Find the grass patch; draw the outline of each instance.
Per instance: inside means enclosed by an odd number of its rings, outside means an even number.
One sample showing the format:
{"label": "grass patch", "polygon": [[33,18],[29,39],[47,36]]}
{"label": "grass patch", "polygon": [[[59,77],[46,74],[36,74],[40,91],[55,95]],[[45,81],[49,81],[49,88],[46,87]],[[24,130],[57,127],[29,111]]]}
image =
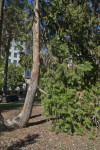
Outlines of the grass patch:
{"label": "grass patch", "polygon": [[[4,109],[8,108],[12,108],[21,107],[25,104],[23,103],[5,103],[3,104],[4,103],[0,104],[0,108],[4,108]],[[34,101],[34,105],[32,106],[36,105],[41,104],[41,101]]]}
{"label": "grass patch", "polygon": [[7,104],[0,104],[0,108],[5,108],[18,107],[22,107],[23,105],[23,103],[11,103]]}

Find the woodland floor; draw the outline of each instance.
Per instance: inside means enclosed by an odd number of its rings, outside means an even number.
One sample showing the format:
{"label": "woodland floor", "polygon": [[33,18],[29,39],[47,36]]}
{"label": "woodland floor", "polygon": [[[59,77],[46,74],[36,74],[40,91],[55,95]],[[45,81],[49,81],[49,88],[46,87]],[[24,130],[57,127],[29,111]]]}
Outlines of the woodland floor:
{"label": "woodland floor", "polygon": [[[54,132],[49,131],[48,128],[49,127],[51,126],[50,121],[48,122],[46,122],[46,118],[41,115],[42,111],[42,106],[40,105],[35,105],[33,108],[32,116],[30,119],[27,127],[22,129],[19,129],[11,131],[5,131],[1,133],[0,134],[0,150],[100,150],[100,132],[99,135],[95,140],[89,140],[87,134],[83,136],[79,136],[77,135],[71,136],[66,133],[61,133],[57,134]],[[11,118],[15,116],[21,111],[21,107],[12,109],[5,110],[2,110],[2,113],[5,118]]]}

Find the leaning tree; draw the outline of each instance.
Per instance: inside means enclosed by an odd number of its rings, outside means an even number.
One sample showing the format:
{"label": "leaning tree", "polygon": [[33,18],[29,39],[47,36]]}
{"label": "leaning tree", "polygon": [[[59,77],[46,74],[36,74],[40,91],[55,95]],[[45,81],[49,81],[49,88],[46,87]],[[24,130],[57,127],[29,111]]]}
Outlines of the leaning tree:
{"label": "leaning tree", "polygon": [[35,0],[34,3],[34,11],[33,28],[33,64],[32,68],[30,84],[28,89],[24,105],[22,110],[20,114],[12,119],[9,119],[5,120],[0,112],[0,130],[2,131],[3,129],[12,128],[20,128],[26,126],[30,117],[32,111],[33,103],[36,91],[38,87],[38,83],[39,69],[39,42],[40,44],[39,39],[39,0]]}

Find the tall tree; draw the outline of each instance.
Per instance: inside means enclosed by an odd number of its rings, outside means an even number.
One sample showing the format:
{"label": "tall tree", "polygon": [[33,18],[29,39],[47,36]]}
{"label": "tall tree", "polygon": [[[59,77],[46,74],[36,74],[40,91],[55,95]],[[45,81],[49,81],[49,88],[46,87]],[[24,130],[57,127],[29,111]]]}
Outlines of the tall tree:
{"label": "tall tree", "polygon": [[0,65],[1,63],[1,42],[2,32],[2,28],[3,16],[3,12],[4,0],[0,0]]}
{"label": "tall tree", "polygon": [[6,52],[5,53],[5,60],[4,73],[3,86],[3,92],[4,96],[6,96],[7,88],[7,79],[8,65],[8,59],[9,55],[10,43],[12,39],[10,34],[7,41],[7,45],[5,47]]}
{"label": "tall tree", "polygon": [[8,61],[10,46],[12,39],[17,39],[21,31],[23,32],[24,29],[23,29],[26,22],[26,15],[25,11],[22,10],[11,5],[4,11],[3,31],[3,41],[2,43],[4,50],[5,65],[4,74],[3,89],[3,93],[4,97],[6,96],[7,86],[7,79],[8,65]]}
{"label": "tall tree", "polygon": [[[78,0],[67,1],[65,0],[54,0],[49,3],[47,13],[45,11],[44,17],[45,21],[43,21],[43,28],[45,25],[46,32],[46,36],[50,35],[48,41],[48,47],[45,53],[45,57],[47,61],[48,68],[44,73],[40,73],[41,75],[40,84],[43,89],[52,94],[52,98],[50,101],[44,100],[44,111],[46,115],[54,116],[54,120],[55,118],[53,129],[67,132],[71,134],[80,132],[82,133],[81,125],[87,126],[90,128],[94,126],[90,126],[94,124],[92,119],[91,119],[94,114],[96,109],[98,115],[97,120],[100,120],[98,108],[98,104],[99,98],[98,96],[100,92],[99,88],[100,74],[99,63],[100,65],[100,53],[98,53],[100,49],[100,44],[99,40],[100,32],[98,31],[99,27],[98,8],[97,1],[93,1],[85,0],[86,1]],[[81,112],[87,115],[83,117],[83,119],[80,113]],[[86,122],[87,117],[89,121],[87,125],[82,122]],[[73,116],[77,110],[78,113],[77,116]],[[89,106],[90,101],[93,105],[93,107]],[[81,105],[76,106],[81,100]],[[95,10],[92,9],[95,4]],[[82,106],[83,107],[87,110],[83,110]],[[89,108],[90,112],[94,112],[89,114]],[[79,118],[82,118],[82,119],[81,122]],[[56,59],[52,59],[54,56]],[[88,109],[88,113],[84,113],[87,111]],[[87,92],[87,95],[84,93]],[[94,106],[94,110],[92,109]],[[95,83],[98,82],[98,84]],[[75,96],[74,94],[75,91]],[[78,96],[79,93],[79,98]],[[85,108],[84,106],[85,103]],[[80,112],[79,111],[80,107]]]}
{"label": "tall tree", "polygon": [[25,101],[23,108],[20,114],[16,117],[11,120],[5,120],[2,116],[1,114],[0,116],[0,127],[1,131],[4,127],[13,128],[24,127],[27,123],[30,117],[32,110],[34,98],[36,91],[38,87],[38,83],[39,69],[39,0],[35,0],[34,3],[34,13],[33,30],[33,65],[32,69],[31,78],[30,84],[28,89]]}

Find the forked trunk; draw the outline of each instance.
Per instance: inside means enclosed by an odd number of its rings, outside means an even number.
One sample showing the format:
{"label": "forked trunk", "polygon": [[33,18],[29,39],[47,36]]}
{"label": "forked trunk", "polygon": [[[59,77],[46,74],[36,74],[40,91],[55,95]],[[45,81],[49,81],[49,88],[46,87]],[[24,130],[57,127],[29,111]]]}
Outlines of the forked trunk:
{"label": "forked trunk", "polygon": [[2,28],[3,16],[3,12],[4,0],[0,0],[0,66],[1,64],[1,42],[2,32]]}
{"label": "forked trunk", "polygon": [[35,13],[33,24],[33,65],[31,75],[31,79],[29,87],[27,93],[24,105],[21,113],[16,117],[11,120],[10,119],[6,120],[3,119],[1,115],[0,119],[0,130],[2,126],[2,129],[4,124],[7,128],[18,128],[26,126],[29,119],[32,111],[33,103],[35,95],[38,85],[39,68],[39,0],[35,0],[34,7],[34,15]]}

